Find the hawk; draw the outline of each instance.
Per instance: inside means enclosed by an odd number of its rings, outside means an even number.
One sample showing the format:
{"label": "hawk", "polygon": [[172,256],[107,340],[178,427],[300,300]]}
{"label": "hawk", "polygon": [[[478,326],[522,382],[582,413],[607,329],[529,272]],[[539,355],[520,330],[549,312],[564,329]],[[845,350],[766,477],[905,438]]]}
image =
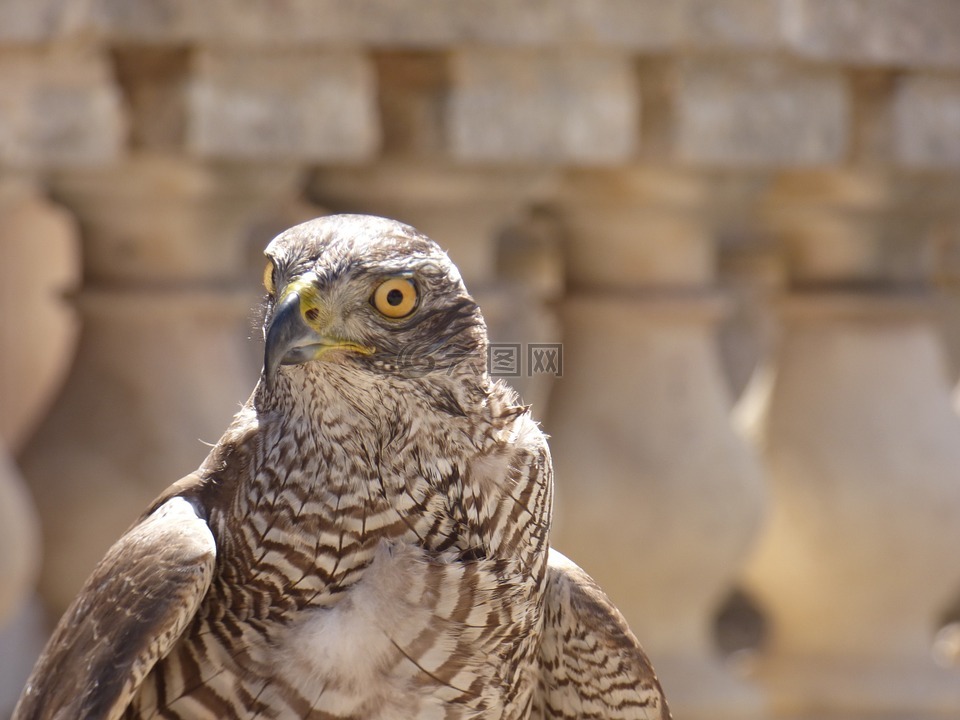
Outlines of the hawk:
{"label": "hawk", "polygon": [[657,677],[621,615],[586,573],[549,547],[553,471],[545,437],[509,387],[491,380],[486,369],[486,331],[479,307],[467,292],[457,269],[435,243],[409,226],[381,218],[340,214],[291,227],[267,246],[264,368],[252,395],[198,470],[168,488],[106,554],[60,622],[29,680],[13,716],[17,720],[64,718],[623,718],[666,719],[669,715]]}

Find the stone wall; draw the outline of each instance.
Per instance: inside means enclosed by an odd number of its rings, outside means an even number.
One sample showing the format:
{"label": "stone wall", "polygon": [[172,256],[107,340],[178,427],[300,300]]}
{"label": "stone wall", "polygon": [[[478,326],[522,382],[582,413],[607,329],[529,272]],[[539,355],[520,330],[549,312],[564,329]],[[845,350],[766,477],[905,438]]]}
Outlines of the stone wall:
{"label": "stone wall", "polygon": [[[960,671],[935,664],[931,649],[960,587],[954,548],[960,533],[960,426],[950,400],[960,355],[960,3],[952,0],[268,0],[0,0],[0,308],[0,430],[19,466],[0,475],[25,522],[0,525],[9,542],[34,547],[36,528],[21,490],[27,485],[39,514],[43,568],[1,565],[13,609],[36,582],[46,606],[59,613],[102,552],[159,489],[194,468],[254,384],[258,369],[255,317],[263,244],[283,227],[324,212],[357,211],[389,215],[412,223],[448,247],[489,316],[494,341],[563,343],[563,377],[523,366],[516,382],[552,435],[558,475],[556,543],[597,577],[625,612],[660,669],[677,718],[795,715],[816,712],[954,714],[960,709]],[[722,638],[751,637],[750,677],[720,659],[716,617]],[[0,675],[20,677],[9,661],[36,652],[0,637]]]}

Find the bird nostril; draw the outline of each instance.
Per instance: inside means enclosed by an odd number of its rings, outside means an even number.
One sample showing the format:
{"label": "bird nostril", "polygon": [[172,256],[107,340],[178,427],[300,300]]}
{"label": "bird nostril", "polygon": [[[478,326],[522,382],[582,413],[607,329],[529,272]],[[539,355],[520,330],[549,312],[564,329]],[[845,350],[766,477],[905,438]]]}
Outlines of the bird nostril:
{"label": "bird nostril", "polygon": [[304,312],[305,318],[309,321],[314,322],[318,319],[319,315],[319,311],[315,308],[310,308]]}

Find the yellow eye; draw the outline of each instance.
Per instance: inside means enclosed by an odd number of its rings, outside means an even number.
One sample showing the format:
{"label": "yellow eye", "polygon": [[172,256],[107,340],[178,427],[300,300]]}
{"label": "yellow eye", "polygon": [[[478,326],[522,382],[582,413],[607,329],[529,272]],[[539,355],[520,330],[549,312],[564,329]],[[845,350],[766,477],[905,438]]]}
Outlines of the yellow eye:
{"label": "yellow eye", "polygon": [[376,289],[371,300],[375,308],[383,315],[389,318],[397,319],[409,316],[416,309],[418,298],[416,286],[412,281],[406,278],[391,278],[380,284]]}
{"label": "yellow eye", "polygon": [[276,295],[276,269],[274,264],[272,261],[268,261],[263,276],[263,284],[265,288],[270,295]]}

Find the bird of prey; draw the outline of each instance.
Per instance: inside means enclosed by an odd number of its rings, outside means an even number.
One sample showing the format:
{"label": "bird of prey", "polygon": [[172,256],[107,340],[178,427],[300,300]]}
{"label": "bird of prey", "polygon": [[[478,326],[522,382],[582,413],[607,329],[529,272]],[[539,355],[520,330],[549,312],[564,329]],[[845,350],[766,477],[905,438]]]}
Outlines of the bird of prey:
{"label": "bird of prey", "polygon": [[552,491],[551,463],[546,438],[510,389],[487,375],[485,322],[451,261],[435,243],[409,226],[381,218],[341,214],[310,221],[279,234],[267,247],[264,368],[252,395],[198,470],[168,488],[106,554],[63,617],[34,669],[13,716],[18,720],[126,718],[506,718],[669,718],[659,681],[621,615],[587,574],[548,546]]}

